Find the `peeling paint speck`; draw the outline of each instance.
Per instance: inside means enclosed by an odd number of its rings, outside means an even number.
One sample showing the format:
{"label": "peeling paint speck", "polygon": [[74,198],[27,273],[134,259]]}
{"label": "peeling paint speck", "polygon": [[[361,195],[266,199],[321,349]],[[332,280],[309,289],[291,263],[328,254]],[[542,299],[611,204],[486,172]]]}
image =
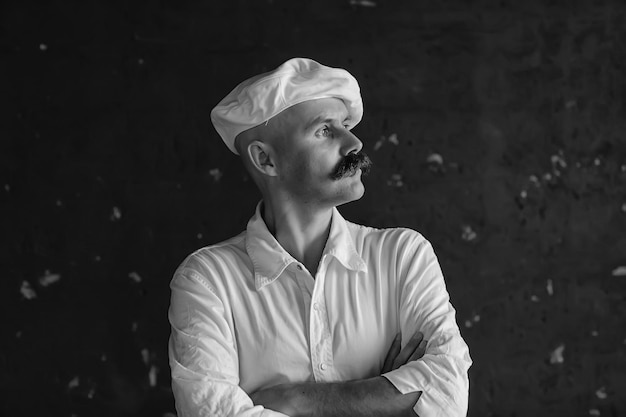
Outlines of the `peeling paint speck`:
{"label": "peeling paint speck", "polygon": [[385,136],[381,136],[379,140],[375,143],[373,148],[375,152],[376,151],[379,150],[384,144],[385,142],[389,142],[397,146],[399,143],[398,137],[396,133],[392,133],[387,139]]}
{"label": "peeling paint speck", "polygon": [[562,168],[566,168],[567,164],[561,152],[560,154],[551,156],[551,162],[554,169],[557,165]]}
{"label": "peeling paint speck", "polygon": [[551,352],[550,357],[550,363],[553,364],[559,364],[564,362],[563,351],[564,353],[565,345],[561,344]]}
{"label": "peeling paint speck", "polygon": [[612,276],[618,277],[625,276],[626,276],[626,266],[619,266],[612,271]]}
{"label": "peeling paint speck", "polygon": [[462,236],[461,236],[464,241],[472,241],[476,239],[477,238],[477,234],[469,225],[466,225],[462,226]]}
{"label": "peeling paint speck", "polygon": [[68,388],[71,389],[78,387],[80,383],[80,380],[78,376],[76,376],[71,380],[70,380],[68,384]]}
{"label": "peeling paint speck", "polygon": [[389,186],[398,187],[402,187],[404,184],[402,180],[402,175],[398,174],[393,174],[391,177],[391,179],[387,181],[387,185]]}
{"label": "peeling paint speck", "polygon": [[213,178],[214,182],[219,182],[221,179],[223,175],[223,174],[219,168],[214,168],[209,171],[209,175]]}
{"label": "peeling paint speck", "polygon": [[149,379],[150,385],[151,387],[155,387],[157,384],[157,378],[158,368],[154,365],[152,365],[149,372]]}
{"label": "peeling paint speck", "polygon": [[49,285],[59,281],[61,277],[60,274],[54,274],[52,273],[48,270],[46,270],[43,276],[39,278],[39,284],[44,287],[50,286]]}
{"label": "peeling paint speck", "polygon": [[436,153],[432,153],[427,157],[427,161],[428,163],[442,165],[443,163],[443,158],[440,154]]}
{"label": "peeling paint speck", "polygon": [[128,274],[128,277],[133,281],[137,283],[140,283],[142,280],[141,276],[136,272],[134,271]]}
{"label": "peeling paint speck", "polygon": [[384,143],[386,139],[385,136],[381,136],[379,140],[375,143],[373,148],[375,152],[376,151],[380,149]]}
{"label": "peeling paint speck", "polygon": [[29,282],[25,281],[23,281],[20,290],[24,298],[28,299],[26,300],[31,300],[37,297],[36,293],[32,288]]}
{"label": "peeling paint speck", "polygon": [[350,0],[350,5],[354,6],[369,7],[376,7],[377,5],[376,3],[370,0]]}
{"label": "peeling paint speck", "polygon": [[113,207],[112,212],[110,217],[111,221],[116,221],[120,219],[122,215],[120,209],[117,207]]}

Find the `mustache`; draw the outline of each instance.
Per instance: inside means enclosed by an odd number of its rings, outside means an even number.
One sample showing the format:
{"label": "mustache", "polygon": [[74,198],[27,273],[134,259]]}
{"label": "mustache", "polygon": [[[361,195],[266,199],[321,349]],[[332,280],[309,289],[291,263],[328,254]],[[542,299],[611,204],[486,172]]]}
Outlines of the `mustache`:
{"label": "mustache", "polygon": [[363,152],[359,153],[349,153],[339,164],[331,176],[331,179],[338,180],[345,177],[354,175],[358,169],[361,169],[363,175],[367,175],[370,169],[373,164],[368,155]]}

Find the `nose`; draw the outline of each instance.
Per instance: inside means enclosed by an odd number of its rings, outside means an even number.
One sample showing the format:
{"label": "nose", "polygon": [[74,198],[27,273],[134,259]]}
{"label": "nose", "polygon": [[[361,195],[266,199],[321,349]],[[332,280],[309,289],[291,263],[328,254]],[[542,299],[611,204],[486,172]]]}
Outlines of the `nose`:
{"label": "nose", "polygon": [[345,129],[343,134],[342,153],[345,156],[351,153],[357,153],[361,151],[363,144],[358,137],[349,130]]}

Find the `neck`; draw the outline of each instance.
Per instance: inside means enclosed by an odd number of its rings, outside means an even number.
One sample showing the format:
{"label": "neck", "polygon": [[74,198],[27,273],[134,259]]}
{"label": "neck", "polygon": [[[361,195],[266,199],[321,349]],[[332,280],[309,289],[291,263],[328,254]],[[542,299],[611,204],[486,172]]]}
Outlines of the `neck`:
{"label": "neck", "polygon": [[332,207],[317,207],[292,201],[279,203],[271,198],[263,198],[263,218],[269,230],[284,249],[292,256],[306,267],[314,278],[330,231],[332,216]]}

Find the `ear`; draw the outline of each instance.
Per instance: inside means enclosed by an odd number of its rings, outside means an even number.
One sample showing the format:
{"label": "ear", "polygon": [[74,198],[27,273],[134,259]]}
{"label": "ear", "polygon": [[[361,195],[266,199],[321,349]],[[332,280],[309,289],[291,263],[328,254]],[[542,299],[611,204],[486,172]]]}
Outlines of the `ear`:
{"label": "ear", "polygon": [[255,140],[248,144],[246,149],[252,168],[265,175],[272,176],[276,176],[278,175],[277,171],[276,160],[274,151],[270,145],[261,141]]}

